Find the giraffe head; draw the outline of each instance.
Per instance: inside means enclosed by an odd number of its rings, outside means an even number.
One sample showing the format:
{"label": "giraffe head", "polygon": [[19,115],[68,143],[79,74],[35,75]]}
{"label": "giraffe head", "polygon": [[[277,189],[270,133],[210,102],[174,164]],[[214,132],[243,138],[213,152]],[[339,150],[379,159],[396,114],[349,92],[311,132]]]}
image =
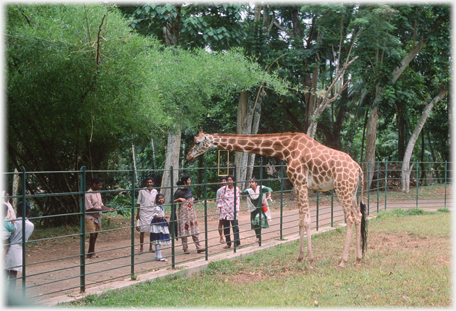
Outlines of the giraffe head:
{"label": "giraffe head", "polygon": [[197,136],[194,137],[194,144],[192,148],[190,150],[186,157],[187,161],[194,161],[196,157],[204,153],[208,150],[208,149],[216,147],[206,134],[204,134],[202,130],[200,130]]}

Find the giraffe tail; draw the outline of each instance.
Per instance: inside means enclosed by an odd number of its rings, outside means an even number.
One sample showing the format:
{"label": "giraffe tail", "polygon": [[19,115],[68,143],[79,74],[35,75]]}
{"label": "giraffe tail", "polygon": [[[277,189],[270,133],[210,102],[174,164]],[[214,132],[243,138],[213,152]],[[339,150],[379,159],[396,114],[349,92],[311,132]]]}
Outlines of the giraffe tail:
{"label": "giraffe tail", "polygon": [[364,256],[364,252],[367,251],[367,223],[366,206],[367,205],[362,202],[364,187],[364,174],[361,168],[360,167],[361,181],[361,192],[360,207],[360,211],[362,215],[361,222],[361,243],[362,253]]}

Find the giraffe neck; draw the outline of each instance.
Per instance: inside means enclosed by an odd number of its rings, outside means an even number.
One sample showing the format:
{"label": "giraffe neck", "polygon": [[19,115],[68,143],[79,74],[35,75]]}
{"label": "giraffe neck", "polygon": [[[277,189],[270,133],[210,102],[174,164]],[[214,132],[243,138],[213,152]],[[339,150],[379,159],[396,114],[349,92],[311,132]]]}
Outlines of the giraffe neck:
{"label": "giraffe neck", "polygon": [[295,135],[294,133],[285,133],[281,134],[269,134],[249,135],[227,134],[208,134],[215,147],[219,149],[250,153],[275,157],[287,162],[290,155],[291,144]]}

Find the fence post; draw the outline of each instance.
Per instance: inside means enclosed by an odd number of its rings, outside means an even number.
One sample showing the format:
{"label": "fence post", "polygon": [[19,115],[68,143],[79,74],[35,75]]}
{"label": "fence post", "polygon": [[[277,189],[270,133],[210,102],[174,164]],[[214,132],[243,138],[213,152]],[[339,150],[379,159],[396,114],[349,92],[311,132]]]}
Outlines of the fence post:
{"label": "fence post", "polygon": [[[370,181],[370,161],[368,161],[367,171],[368,175],[367,182],[367,199],[368,215],[370,214]],[[361,193],[361,198],[363,197],[363,193]]]}
{"label": "fence post", "polygon": [[[132,169],[132,173],[131,180],[132,184],[131,203],[132,204],[131,209],[131,261],[131,276],[135,275],[134,269],[134,265],[135,265],[134,261],[134,257],[135,247],[134,249],[135,243],[134,239],[135,221],[135,186],[136,174],[134,166]],[[142,245],[140,245],[140,248],[142,248]]]}
{"label": "fence post", "polygon": [[387,208],[387,177],[388,165],[388,161],[386,158],[385,167],[385,211]]}
{"label": "fence post", "polygon": [[284,239],[283,238],[283,162],[281,162],[281,196],[280,201],[281,199],[280,210],[280,240]]}
{"label": "fence post", "polygon": [[379,167],[380,161],[377,161],[377,213],[379,213],[379,188],[380,172],[380,165]]}
{"label": "fence post", "polygon": [[447,161],[445,161],[445,177],[444,181],[445,185],[445,195],[444,204],[445,208],[447,206],[446,201],[447,203]]}
{"label": "fence post", "polygon": [[416,164],[416,208],[418,208],[418,199],[419,183],[419,163],[417,159]]}
{"label": "fence post", "polygon": [[209,249],[208,241],[209,243],[208,236],[208,232],[207,213],[207,168],[205,162],[204,165],[204,204],[205,232],[205,259],[207,262],[208,258],[208,247]]}
{"label": "fence post", "polygon": [[26,235],[25,228],[25,219],[27,215],[26,212],[26,171],[24,166],[23,168],[23,176],[22,195],[23,199],[22,200],[23,204],[22,205],[22,293],[24,300],[26,296],[26,246],[25,239]]}
{"label": "fence post", "polygon": [[171,248],[172,254],[172,267],[174,270],[175,266],[175,238],[176,214],[174,201],[173,196],[173,168],[171,165],[170,170],[170,185],[171,213],[171,220],[172,218],[171,226],[172,246],[172,250]]}
{"label": "fence post", "polygon": [[85,208],[86,176],[86,167],[82,165],[81,170],[82,174],[81,175],[80,190],[81,194],[80,199],[80,231],[81,233],[80,240],[80,292],[85,292],[85,233]]}
{"label": "fence post", "polygon": [[333,227],[333,199],[334,189],[332,189],[331,192],[331,227]]}
{"label": "fence post", "polygon": [[318,232],[319,224],[319,191],[317,191],[317,195],[316,210],[316,229]]}
{"label": "fence post", "polygon": [[[262,192],[263,173],[263,156],[261,156],[260,169],[260,178],[259,195],[259,199],[258,204],[263,203],[262,200],[263,197]],[[260,205],[259,208],[259,230],[260,234],[259,241],[259,246],[263,245],[262,244],[262,225],[261,227],[262,221],[262,205]]]}
{"label": "fence post", "polygon": [[236,239],[236,230],[238,230],[238,238],[240,238],[239,227],[237,221],[237,212],[236,199],[237,176],[236,172],[237,168],[235,163],[234,168],[234,173],[233,171],[234,177],[234,203],[233,201],[234,207],[234,220],[232,228],[233,233],[234,253],[236,253],[237,248],[237,244],[241,241],[237,240]]}

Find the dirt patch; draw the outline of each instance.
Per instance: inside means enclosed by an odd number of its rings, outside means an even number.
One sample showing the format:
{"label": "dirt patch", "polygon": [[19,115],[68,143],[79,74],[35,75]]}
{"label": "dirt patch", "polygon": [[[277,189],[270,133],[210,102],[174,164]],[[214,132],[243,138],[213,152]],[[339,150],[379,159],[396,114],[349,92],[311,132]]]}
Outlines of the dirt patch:
{"label": "dirt patch", "polygon": [[234,278],[237,283],[241,284],[255,282],[261,281],[264,279],[264,275],[261,270],[257,273],[253,272],[239,272],[234,276],[230,278]]}
{"label": "dirt patch", "polygon": [[379,249],[392,248],[396,249],[405,248],[409,248],[413,249],[417,248],[421,248],[421,250],[434,249],[437,245],[446,244],[446,242],[450,242],[450,238],[429,238],[425,236],[421,236],[414,234],[408,233],[404,235],[400,235],[384,233],[379,234],[371,235],[370,234],[369,239],[370,249],[376,250]]}
{"label": "dirt patch", "polygon": [[432,238],[411,233],[407,233],[403,235],[384,233],[379,234],[373,234],[369,235],[369,253],[373,254],[375,251],[383,252],[387,257],[383,260],[388,260],[388,255],[394,252],[405,250],[408,252],[410,261],[416,260],[417,265],[420,261],[421,255],[425,252],[433,252],[437,256],[436,263],[443,265],[451,265],[451,259],[446,256],[442,256],[443,253],[451,254],[451,238]]}

